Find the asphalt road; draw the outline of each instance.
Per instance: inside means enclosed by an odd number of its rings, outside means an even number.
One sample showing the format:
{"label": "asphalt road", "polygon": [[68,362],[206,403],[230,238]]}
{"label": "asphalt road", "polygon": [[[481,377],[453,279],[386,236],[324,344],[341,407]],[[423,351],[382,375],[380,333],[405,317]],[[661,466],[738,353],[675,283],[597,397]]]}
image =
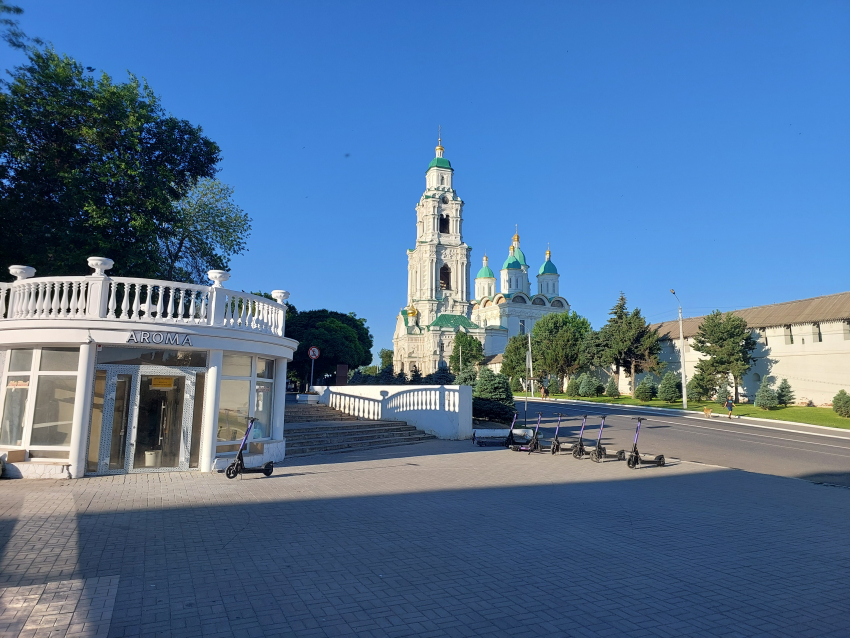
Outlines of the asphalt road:
{"label": "asphalt road", "polygon": [[[666,457],[740,469],[753,472],[798,478],[850,487],[850,431],[781,424],[778,430],[769,425],[737,419],[729,420],[725,417],[708,419],[696,414],[690,417],[648,413],[623,406],[565,403],[553,401],[528,401],[528,423],[532,428],[537,420],[538,412],[542,412],[541,430],[544,441],[554,436],[558,412],[563,414],[559,440],[572,442],[579,432],[583,414],[589,414],[584,436],[586,443],[596,441],[602,414],[606,416],[602,442],[609,452],[632,447],[636,422],[633,417],[644,416],[638,447],[642,453],[662,454]],[[523,423],[525,401],[517,401],[519,413],[518,425]],[[564,462],[579,462],[570,457]]]}

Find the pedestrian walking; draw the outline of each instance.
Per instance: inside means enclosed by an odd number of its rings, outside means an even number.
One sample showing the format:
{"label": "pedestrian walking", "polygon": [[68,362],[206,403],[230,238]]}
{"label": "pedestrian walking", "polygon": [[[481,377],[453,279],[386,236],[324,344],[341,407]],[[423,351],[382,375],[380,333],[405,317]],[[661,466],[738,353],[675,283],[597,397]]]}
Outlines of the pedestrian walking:
{"label": "pedestrian walking", "polygon": [[728,418],[731,419],[734,405],[733,401],[731,396],[728,396],[726,401],[724,405],[728,412]]}

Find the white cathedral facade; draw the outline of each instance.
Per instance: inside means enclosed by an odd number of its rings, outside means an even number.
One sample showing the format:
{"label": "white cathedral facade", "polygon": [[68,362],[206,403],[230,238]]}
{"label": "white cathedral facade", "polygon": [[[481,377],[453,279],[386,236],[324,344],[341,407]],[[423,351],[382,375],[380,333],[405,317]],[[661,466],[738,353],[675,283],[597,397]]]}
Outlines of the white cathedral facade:
{"label": "white cathedral facade", "polygon": [[394,339],[394,370],[410,374],[416,367],[423,376],[447,365],[458,331],[467,332],[483,343],[485,357],[503,353],[509,338],[529,332],[537,320],[548,313],[569,311],[570,306],[559,290],[559,276],[548,249],[537,275],[537,292],[532,295],[528,264],[520,245],[518,231],[514,236],[498,278],[489,266],[486,255],[474,281],[474,287],[470,288],[470,248],[463,240],[463,204],[453,187],[453,170],[449,161],[443,157],[444,149],[440,142],[426,172],[426,189],[416,207],[416,245],[408,251],[408,282],[407,305],[398,313]]}

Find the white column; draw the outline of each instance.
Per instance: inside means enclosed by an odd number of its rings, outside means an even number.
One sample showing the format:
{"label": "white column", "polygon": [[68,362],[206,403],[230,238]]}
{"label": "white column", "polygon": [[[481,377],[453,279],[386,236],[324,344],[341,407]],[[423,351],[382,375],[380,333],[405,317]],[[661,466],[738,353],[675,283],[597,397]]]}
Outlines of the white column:
{"label": "white column", "polygon": [[219,407],[221,373],[223,361],[223,350],[211,350],[209,368],[206,377],[206,384],[204,400],[204,412],[199,467],[204,472],[211,471],[215,455],[215,449],[217,434],[217,423]]}
{"label": "white column", "polygon": [[72,427],[69,458],[70,470],[72,478],[81,478],[85,472],[85,468],[91,405],[92,386],[94,375],[96,348],[95,343],[85,343],[80,346],[80,351],[75,392],[75,401],[72,419]]}
{"label": "white column", "polygon": [[277,440],[284,439],[285,410],[287,359],[281,357],[275,359],[274,382],[273,418],[272,429],[272,439]]}

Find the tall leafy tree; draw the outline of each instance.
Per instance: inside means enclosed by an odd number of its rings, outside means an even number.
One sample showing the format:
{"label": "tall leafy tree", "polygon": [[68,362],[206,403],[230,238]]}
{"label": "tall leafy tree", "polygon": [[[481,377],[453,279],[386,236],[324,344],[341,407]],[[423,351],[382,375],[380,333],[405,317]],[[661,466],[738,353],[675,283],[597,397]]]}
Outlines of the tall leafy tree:
{"label": "tall leafy tree", "polygon": [[369,365],[372,360],[372,352],[373,338],[363,318],[359,318],[353,313],[346,314],[324,309],[287,313],[286,336],[300,342],[289,367],[301,381],[309,382],[311,362],[307,352],[311,346],[317,346],[322,354],[315,362],[315,377],[336,373],[336,364],[346,364],[351,369]]}
{"label": "tall leafy tree", "polygon": [[203,178],[213,178],[220,155],[219,147],[196,126],[165,113],[151,87],[131,74],[126,83],[115,83],[106,73],[95,79],[78,62],[49,48],[42,50],[29,47],[27,62],[11,71],[0,92],[0,222],[5,238],[0,244],[0,264],[22,263],[52,275],[87,274],[86,257],[93,255],[112,257],[116,262],[111,274],[164,278],[168,273],[169,261],[161,256],[162,228],[179,226],[174,202],[181,200]]}
{"label": "tall leafy tree", "polygon": [[509,339],[505,350],[502,356],[503,358],[500,373],[512,379],[524,378],[526,375],[526,356],[528,348],[528,340],[526,336],[522,335],[517,335]]}
{"label": "tall leafy tree", "polygon": [[18,6],[9,4],[0,0],[0,31],[2,31],[2,39],[13,48],[24,49],[28,46],[44,44],[41,39],[27,36],[20,27],[19,21],[11,16],[19,16],[23,14],[23,9]]}
{"label": "tall leafy tree", "polygon": [[452,372],[456,374],[461,373],[461,367],[460,360],[462,351],[463,368],[480,363],[484,357],[483,345],[477,338],[463,331],[458,331],[454,340],[452,352],[449,359],[449,366]]}
{"label": "tall leafy tree", "polygon": [[166,264],[165,277],[169,280],[203,283],[208,283],[207,271],[212,270],[229,270],[230,256],[244,252],[251,227],[251,220],[232,199],[233,189],[217,180],[209,178],[202,178],[187,194],[173,203],[174,213],[172,219],[159,227],[160,245]]}
{"label": "tall leafy tree", "polygon": [[696,370],[711,375],[731,375],[734,380],[734,400],[737,404],[739,398],[739,388],[742,378],[752,366],[754,360],[751,355],[757,345],[751,330],[744,319],[731,313],[724,314],[717,310],[705,317],[694,338],[692,345],[693,349],[708,356],[696,364]]}
{"label": "tall leafy tree", "polygon": [[559,378],[570,376],[590,364],[587,345],[588,338],[592,333],[590,321],[574,312],[555,313],[544,316],[535,323],[532,332],[532,352],[535,376],[555,375]]}
{"label": "tall leafy tree", "polygon": [[381,368],[393,367],[393,361],[394,351],[384,348],[379,351],[378,355],[381,362]]}

